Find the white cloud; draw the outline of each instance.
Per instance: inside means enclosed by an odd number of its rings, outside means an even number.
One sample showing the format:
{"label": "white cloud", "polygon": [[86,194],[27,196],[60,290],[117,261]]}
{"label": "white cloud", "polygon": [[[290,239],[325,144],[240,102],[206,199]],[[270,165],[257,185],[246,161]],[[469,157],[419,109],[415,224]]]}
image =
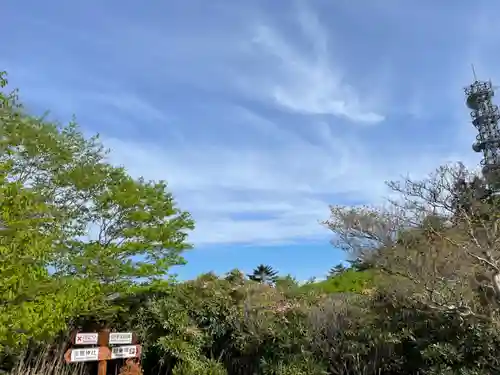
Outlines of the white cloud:
{"label": "white cloud", "polygon": [[333,136],[327,123],[311,126],[310,131],[316,136],[315,140],[308,141],[247,110],[240,108],[233,113],[246,121],[247,127],[255,127],[262,131],[261,135],[283,140],[277,149],[262,148],[257,145],[247,149],[229,143],[222,147],[200,142],[184,147],[163,147],[158,144],[144,144],[104,137],[105,145],[112,149],[111,162],[125,165],[133,176],[143,176],[148,179],[166,179],[181,207],[190,211],[197,222],[197,227],[191,238],[195,244],[247,243],[267,245],[305,240],[328,240],[329,234],[318,222],[328,217],[328,205],[340,202],[380,202],[386,192],[384,181],[397,178],[408,170],[414,178],[422,177],[441,163],[457,160],[456,155],[418,154],[391,155],[389,150],[374,150],[367,144],[358,145],[359,140],[348,139],[344,136]]}
{"label": "white cloud", "polygon": [[166,149],[150,144],[139,144],[112,139],[105,139],[105,144],[112,149],[111,158],[114,163],[125,165],[132,175],[154,179],[166,179],[182,207],[191,211],[197,221],[197,228],[192,237],[196,244],[219,243],[271,243],[291,241],[305,237],[312,238],[325,235],[317,221],[327,217],[328,209],[327,203],[315,196],[321,192],[330,193],[329,183],[342,178],[342,161],[347,157],[323,147],[298,140],[281,149],[274,150],[259,149],[239,150],[230,146],[224,149],[199,144],[189,148]]}
{"label": "white cloud", "polygon": [[245,90],[255,95],[272,101],[279,106],[290,111],[305,114],[329,114],[345,118],[354,122],[367,123],[377,123],[384,120],[385,116],[369,106],[372,98],[362,98],[354,87],[345,82],[341,69],[330,57],[327,34],[315,15],[311,13],[305,8],[301,7],[298,14],[298,23],[307,41],[307,45],[311,50],[299,47],[296,34],[293,42],[284,37],[280,31],[262,23],[256,25],[254,32],[252,53],[258,57],[258,63],[262,68],[261,74],[253,75],[245,78],[241,78],[240,83]]}

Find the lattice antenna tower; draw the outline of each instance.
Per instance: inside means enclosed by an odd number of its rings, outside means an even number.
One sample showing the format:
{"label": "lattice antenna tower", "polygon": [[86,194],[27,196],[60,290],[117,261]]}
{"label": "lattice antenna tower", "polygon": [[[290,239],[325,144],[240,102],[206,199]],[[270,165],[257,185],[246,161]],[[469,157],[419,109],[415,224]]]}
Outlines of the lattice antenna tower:
{"label": "lattice antenna tower", "polygon": [[490,191],[495,194],[500,193],[500,133],[498,123],[500,119],[500,113],[497,105],[493,104],[492,99],[494,95],[494,88],[491,81],[482,81],[478,80],[473,65],[472,67],[474,81],[471,85],[465,88],[466,100],[467,107],[471,110],[470,115],[472,119],[472,123],[478,131],[475,143],[471,146],[475,152],[482,152],[483,156],[481,163],[483,175]]}

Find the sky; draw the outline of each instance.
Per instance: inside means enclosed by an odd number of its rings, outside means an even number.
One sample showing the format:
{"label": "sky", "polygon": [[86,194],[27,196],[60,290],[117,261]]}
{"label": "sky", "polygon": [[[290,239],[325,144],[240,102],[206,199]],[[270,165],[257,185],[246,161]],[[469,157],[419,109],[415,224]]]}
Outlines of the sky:
{"label": "sky", "polygon": [[500,28],[500,3],[493,1],[309,0],[219,0],[121,1],[5,0],[2,5],[0,69],[8,72],[11,85],[19,88],[22,100],[36,115],[50,110],[51,116],[65,123],[74,115],[87,135],[100,134],[114,164],[124,165],[133,176],[166,180],[180,207],[191,212],[197,225],[190,238],[195,248],[186,254],[188,264],[175,270],[183,280],[211,270],[221,274],[237,267],[248,273],[260,263],[269,264],[283,274],[291,273],[301,280],[321,276],[347,256],[330,244],[332,234],[319,223],[329,217],[329,205],[380,205],[387,191],[383,182],[405,176],[422,177],[441,164],[460,160],[473,167],[480,158],[470,149],[475,136],[464,101],[463,87],[472,82],[471,63],[480,78],[500,82],[499,56]]}

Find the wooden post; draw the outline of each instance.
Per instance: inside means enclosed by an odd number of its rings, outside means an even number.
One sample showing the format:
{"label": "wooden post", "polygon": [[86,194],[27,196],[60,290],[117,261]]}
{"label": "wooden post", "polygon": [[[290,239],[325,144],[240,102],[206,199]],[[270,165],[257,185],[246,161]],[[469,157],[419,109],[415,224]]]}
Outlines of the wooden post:
{"label": "wooden post", "polygon": [[[110,330],[106,328],[105,329],[101,329],[99,332],[98,341],[98,346],[101,347],[108,347],[109,341],[109,336]],[[98,375],[106,375],[107,373],[107,360],[99,360],[98,365]]]}

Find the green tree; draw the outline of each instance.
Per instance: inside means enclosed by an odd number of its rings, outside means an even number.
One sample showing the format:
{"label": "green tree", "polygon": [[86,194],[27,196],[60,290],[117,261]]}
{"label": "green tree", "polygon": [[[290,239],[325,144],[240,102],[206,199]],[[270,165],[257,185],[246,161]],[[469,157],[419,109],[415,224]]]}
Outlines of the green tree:
{"label": "green tree", "polygon": [[262,264],[253,270],[253,273],[248,275],[249,279],[260,283],[274,284],[277,278],[278,272],[273,269],[272,267],[267,265]]}
{"label": "green tree", "polygon": [[232,283],[239,284],[243,283],[245,280],[245,274],[238,269],[233,269],[225,275],[224,279]]}
{"label": "green tree", "polygon": [[65,321],[76,313],[89,308],[88,304],[92,302],[93,286],[89,280],[68,278],[52,278],[48,271],[47,265],[57,253],[53,246],[59,235],[58,223],[50,216],[50,211],[41,198],[17,182],[6,181],[5,173],[10,167],[4,163],[2,167],[3,173],[0,177],[0,351],[6,344],[12,348],[25,344],[28,339],[45,339],[64,328]]}
{"label": "green tree", "polygon": [[348,269],[341,273],[318,282],[304,284],[301,288],[303,290],[314,290],[326,293],[342,293],[346,292],[359,293],[364,293],[374,287],[375,272],[371,270],[359,271]]}
{"label": "green tree", "polygon": [[[166,190],[166,183],[135,179],[128,175],[124,168],[112,166],[106,161],[107,153],[97,136],[86,139],[73,121],[67,126],[50,123],[44,119],[28,115],[19,103],[15,91],[8,94],[0,94],[0,164],[2,168],[1,191],[8,196],[18,195],[24,199],[2,206],[4,232],[16,226],[7,218],[24,223],[16,231],[16,237],[7,237],[6,241],[14,241],[2,247],[3,262],[0,279],[24,280],[21,288],[19,282],[8,281],[1,292],[13,301],[20,298],[21,291],[28,290],[29,299],[41,298],[40,286],[59,299],[63,299],[64,314],[53,316],[60,328],[66,320],[60,319],[62,315],[88,313],[97,305],[102,313],[110,303],[109,295],[125,295],[162,285],[171,266],[184,263],[181,253],[191,246],[186,242],[188,233],[195,226],[189,214],[176,207],[172,194]],[[16,322],[28,336],[36,331],[30,320]],[[4,309],[0,321],[9,321],[9,330],[13,325],[14,316]],[[32,269],[23,267],[22,262],[33,262]],[[77,304],[74,310],[67,310],[64,306]],[[0,81],[5,88],[6,80],[3,73]]]}
{"label": "green tree", "polygon": [[283,289],[297,288],[299,287],[299,283],[297,279],[293,276],[291,274],[287,274],[287,275],[281,277],[277,277],[275,281],[276,288],[277,287]]}
{"label": "green tree", "polygon": [[339,275],[346,271],[346,267],[341,263],[338,264],[330,269],[328,276],[328,278],[334,277]]}
{"label": "green tree", "polygon": [[374,267],[374,264],[368,259],[359,258],[359,257],[352,260],[348,260],[346,261],[350,264],[349,268],[356,271],[363,271],[371,269]]}

